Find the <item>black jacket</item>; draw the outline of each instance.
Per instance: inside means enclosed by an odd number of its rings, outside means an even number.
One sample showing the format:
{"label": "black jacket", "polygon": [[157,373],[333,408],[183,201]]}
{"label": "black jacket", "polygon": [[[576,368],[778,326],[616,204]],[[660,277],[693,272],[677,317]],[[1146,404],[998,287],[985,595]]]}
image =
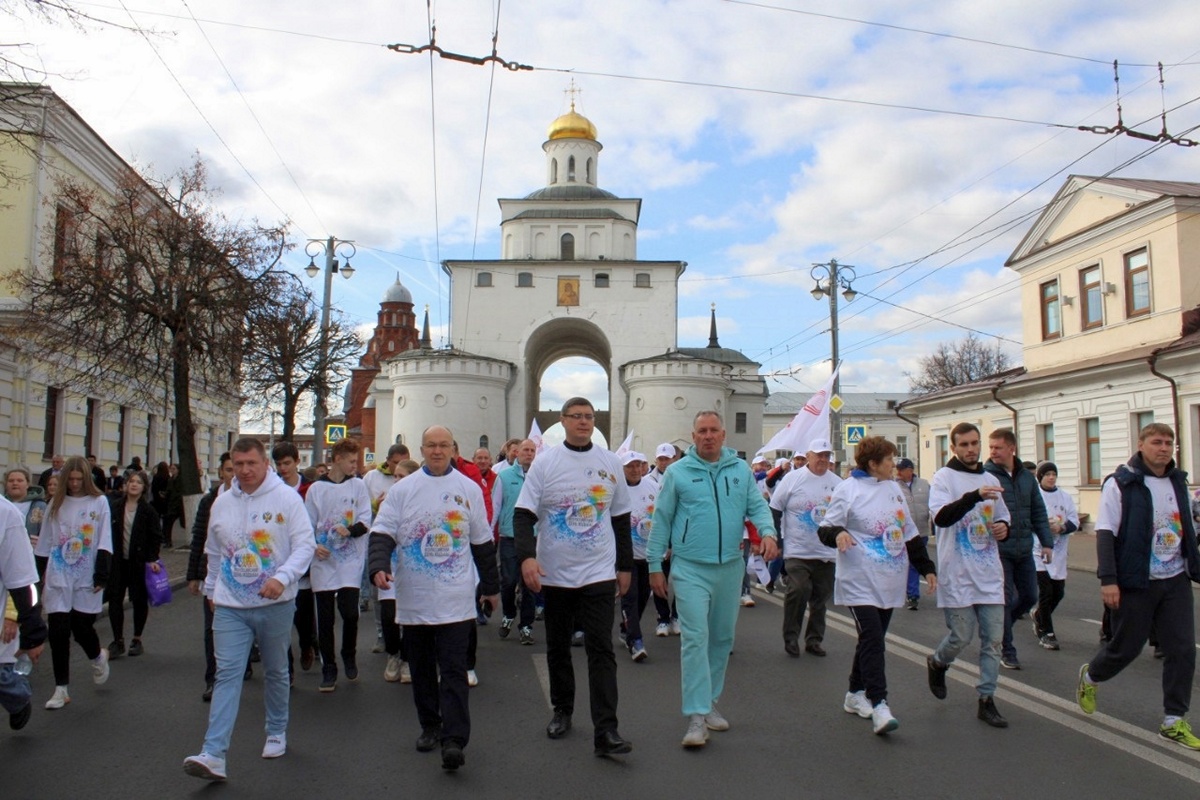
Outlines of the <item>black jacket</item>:
{"label": "black jacket", "polygon": [[998,544],[1001,557],[1018,558],[1032,553],[1032,541],[1036,537],[1045,548],[1053,548],[1054,541],[1049,526],[1048,516],[1038,483],[1033,473],[1025,469],[1020,460],[1014,460],[1014,471],[1012,476],[1002,467],[989,459],[984,465],[984,469],[998,479],[1003,490],[1003,498],[1011,516],[1008,537]]}
{"label": "black jacket", "polygon": [[111,514],[113,558],[148,564],[159,559],[161,544],[161,518],[144,498],[138,504],[129,538],[129,553],[123,553],[125,509],[125,498],[122,496],[111,499]]}
{"label": "black jacket", "polygon": [[192,533],[186,577],[186,581],[205,581],[207,573],[207,559],[204,551],[207,537],[207,530],[212,505],[218,495],[220,484],[214,487],[201,499],[195,515],[192,529]]}

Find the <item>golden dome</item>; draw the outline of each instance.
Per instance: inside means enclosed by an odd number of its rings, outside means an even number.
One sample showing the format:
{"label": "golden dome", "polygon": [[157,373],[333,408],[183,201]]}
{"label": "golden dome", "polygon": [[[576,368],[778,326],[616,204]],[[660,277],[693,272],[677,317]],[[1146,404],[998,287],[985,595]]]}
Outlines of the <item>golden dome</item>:
{"label": "golden dome", "polygon": [[548,128],[548,140],[565,139],[587,139],[595,141],[597,137],[597,130],[593,123],[575,111],[574,101],[572,102],[570,111],[554,120]]}

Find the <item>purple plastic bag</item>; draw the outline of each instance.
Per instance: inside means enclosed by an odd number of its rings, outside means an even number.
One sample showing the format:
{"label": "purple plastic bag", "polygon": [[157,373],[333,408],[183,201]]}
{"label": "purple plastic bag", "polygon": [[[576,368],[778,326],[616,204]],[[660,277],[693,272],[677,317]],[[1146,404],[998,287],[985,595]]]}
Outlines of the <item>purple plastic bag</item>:
{"label": "purple plastic bag", "polygon": [[157,562],[160,571],[154,572],[148,562],[145,567],[145,579],[148,597],[150,605],[157,607],[171,602],[172,596],[169,578],[164,564],[160,558]]}

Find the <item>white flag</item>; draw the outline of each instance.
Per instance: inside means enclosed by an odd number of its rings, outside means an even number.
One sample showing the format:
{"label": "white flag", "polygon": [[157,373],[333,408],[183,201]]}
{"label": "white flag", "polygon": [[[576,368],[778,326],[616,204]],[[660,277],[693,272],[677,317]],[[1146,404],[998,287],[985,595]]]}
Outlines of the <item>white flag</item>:
{"label": "white flag", "polygon": [[542,433],[535,417],[531,422],[531,426],[529,434],[527,438],[534,442],[536,446],[536,452],[541,453],[544,449],[544,445]]}
{"label": "white flag", "polygon": [[627,436],[615,452],[618,457],[622,457],[631,450],[633,435],[634,437],[634,432],[632,428]]}
{"label": "white flag", "polygon": [[778,432],[759,450],[757,454],[773,450],[788,450],[800,453],[806,452],[812,440],[819,437],[828,439],[830,430],[829,416],[830,410],[828,405],[838,371],[836,369],[824,386],[814,395],[785,427]]}

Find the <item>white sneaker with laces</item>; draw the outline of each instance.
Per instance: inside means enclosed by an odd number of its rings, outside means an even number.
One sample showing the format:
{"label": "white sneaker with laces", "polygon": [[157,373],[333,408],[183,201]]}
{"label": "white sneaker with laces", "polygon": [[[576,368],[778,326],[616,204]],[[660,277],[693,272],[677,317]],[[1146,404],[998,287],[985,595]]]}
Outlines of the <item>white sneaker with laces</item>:
{"label": "white sneaker with laces", "polygon": [[55,690],[51,698],[45,704],[45,708],[49,710],[56,710],[62,708],[71,701],[67,686],[56,686]]}
{"label": "white sneaker with laces", "polygon": [[277,735],[270,735],[266,739],[262,753],[262,758],[267,759],[277,758],[283,756],[286,752],[286,734],[279,734]]}
{"label": "white sneaker with laces", "polygon": [[668,637],[670,634],[670,625],[665,622],[659,622],[656,628],[656,637]]}
{"label": "white sneaker with laces", "polygon": [[755,607],[756,603],[752,596],[748,594],[741,595],[740,604],[743,607]]}
{"label": "white sneaker with laces", "polygon": [[224,781],[227,777],[225,759],[216,757],[204,752],[197,755],[187,757],[183,763],[183,768],[186,774],[208,780],[215,781]]}
{"label": "white sneaker with laces", "polygon": [[872,717],[872,708],[870,703],[865,696],[865,692],[861,690],[857,692],[847,692],[844,702],[843,709],[848,713],[855,714],[864,719]]}
{"label": "white sneaker with laces", "polygon": [[479,680],[477,674],[475,670],[472,669],[467,671],[467,681],[469,687],[475,687],[479,685]]}
{"label": "white sneaker with laces", "polygon": [[93,680],[96,685],[102,685],[108,680],[110,673],[108,649],[101,648],[100,653],[91,663],[93,672]]}
{"label": "white sneaker with laces", "polygon": [[396,682],[401,680],[403,663],[398,655],[389,655],[383,675],[385,682]]}
{"label": "white sneaker with laces", "polygon": [[670,630],[671,634],[677,636],[681,635],[682,628],[680,622],[677,618],[672,620],[670,626]]}
{"label": "white sneaker with laces", "polygon": [[400,666],[400,684],[411,684],[412,682],[411,669],[407,661],[401,661]]}
{"label": "white sneaker with laces", "polygon": [[892,715],[886,701],[882,701],[873,707],[871,715],[874,733],[878,735],[882,735],[896,730],[899,726],[899,722]]}
{"label": "white sneaker with laces", "polygon": [[729,730],[730,724],[714,705],[708,714],[704,715],[704,722],[708,730],[721,732]]}
{"label": "white sneaker with laces", "polygon": [[702,747],[708,742],[708,729],[706,725],[704,715],[694,714],[689,717],[689,722],[687,730],[682,740],[682,746],[686,748],[697,748]]}

